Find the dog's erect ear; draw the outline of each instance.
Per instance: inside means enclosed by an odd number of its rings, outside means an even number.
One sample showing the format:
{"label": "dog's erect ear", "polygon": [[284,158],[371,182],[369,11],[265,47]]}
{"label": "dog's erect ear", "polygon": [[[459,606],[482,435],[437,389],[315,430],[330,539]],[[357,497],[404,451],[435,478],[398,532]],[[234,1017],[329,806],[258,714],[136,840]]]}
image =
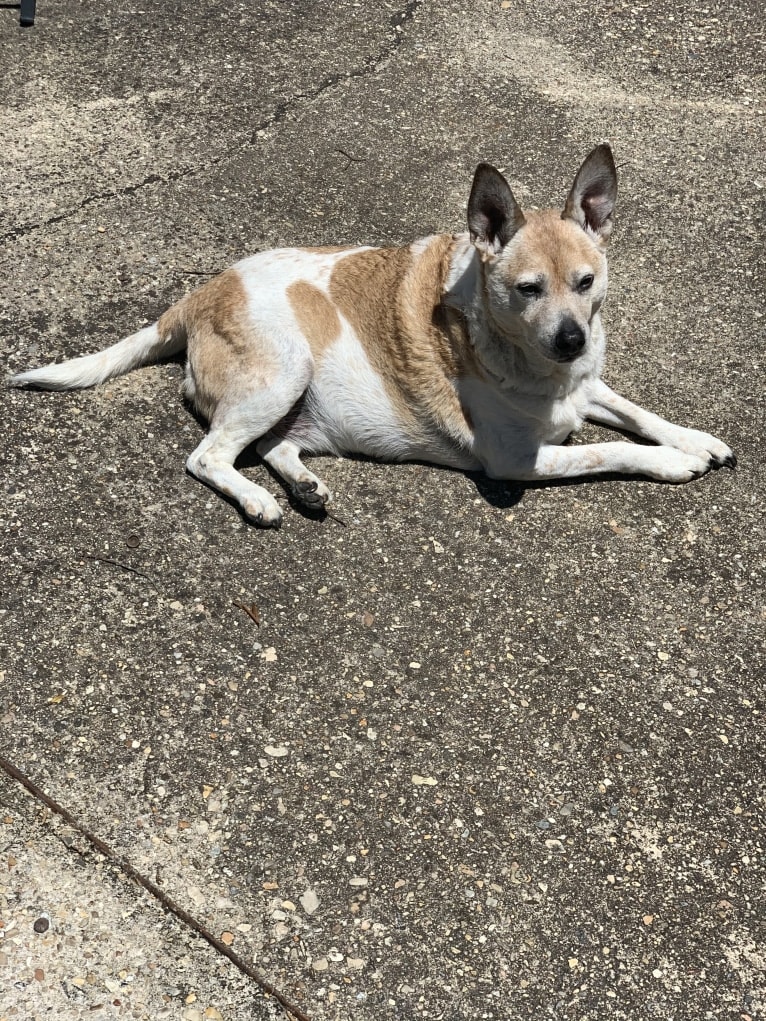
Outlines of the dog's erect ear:
{"label": "dog's erect ear", "polygon": [[516,232],[525,222],[525,218],[506,180],[496,168],[487,163],[480,163],[476,170],[469,199],[467,217],[471,241],[488,254],[498,254]]}
{"label": "dog's erect ear", "polygon": [[593,236],[600,245],[605,246],[609,239],[613,225],[613,216],[617,195],[617,174],[611,150],[607,144],[601,144],[590,153],[580,168],[567,198],[562,218],[572,219]]}

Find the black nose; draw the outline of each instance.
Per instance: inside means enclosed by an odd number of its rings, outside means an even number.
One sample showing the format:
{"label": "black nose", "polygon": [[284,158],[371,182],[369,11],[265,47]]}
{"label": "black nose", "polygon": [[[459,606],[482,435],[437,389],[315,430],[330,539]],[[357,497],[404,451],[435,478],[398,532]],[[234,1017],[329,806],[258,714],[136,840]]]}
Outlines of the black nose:
{"label": "black nose", "polygon": [[582,351],[586,343],[585,331],[572,319],[567,319],[562,322],[554,338],[553,346],[556,357],[561,361],[570,361],[575,359]]}

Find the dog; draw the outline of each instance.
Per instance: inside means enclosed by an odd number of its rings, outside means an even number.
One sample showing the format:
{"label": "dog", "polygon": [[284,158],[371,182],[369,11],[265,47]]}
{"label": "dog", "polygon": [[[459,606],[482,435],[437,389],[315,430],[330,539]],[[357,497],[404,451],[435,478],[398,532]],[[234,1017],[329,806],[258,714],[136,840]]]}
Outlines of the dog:
{"label": "dog", "polygon": [[[707,433],[674,425],[619,396],[601,380],[606,340],[599,313],[607,291],[606,247],[612,230],[618,179],[611,149],[602,143],[587,156],[575,177],[563,209],[522,212],[504,176],[488,162],[477,167],[467,205],[467,233],[432,235],[404,247],[293,248],[265,251],[237,263],[170,308],[156,322],[103,351],[16,375],[10,382],[54,390],[87,387],[186,349],[185,395],[209,422],[209,430],[187,461],[188,472],[234,501],[256,526],[279,527],[283,512],[271,494],[236,471],[235,459],[250,443],[304,506],[320,511],[331,499],[329,488],[301,462],[301,454],[356,454],[389,461],[427,461],[504,480],[541,481],[607,473],[637,474],[664,482],[683,483],[737,460],[727,445]],[[638,435],[656,445],[613,442],[560,446],[586,419]]]}

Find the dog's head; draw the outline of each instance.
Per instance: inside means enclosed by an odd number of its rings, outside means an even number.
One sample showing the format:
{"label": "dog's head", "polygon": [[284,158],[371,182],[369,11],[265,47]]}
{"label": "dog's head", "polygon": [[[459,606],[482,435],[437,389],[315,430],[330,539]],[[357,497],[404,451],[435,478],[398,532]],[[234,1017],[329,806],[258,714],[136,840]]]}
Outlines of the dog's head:
{"label": "dog's head", "polygon": [[561,214],[554,210],[523,213],[503,175],[488,163],[481,163],[476,170],[468,206],[469,234],[483,261],[488,311],[498,331],[525,350],[536,361],[541,358],[550,363],[571,363],[587,350],[594,318],[602,304],[607,286],[606,246],[612,227],[617,191],[616,170],[610,148],[603,143],[593,150],[579,169]]}

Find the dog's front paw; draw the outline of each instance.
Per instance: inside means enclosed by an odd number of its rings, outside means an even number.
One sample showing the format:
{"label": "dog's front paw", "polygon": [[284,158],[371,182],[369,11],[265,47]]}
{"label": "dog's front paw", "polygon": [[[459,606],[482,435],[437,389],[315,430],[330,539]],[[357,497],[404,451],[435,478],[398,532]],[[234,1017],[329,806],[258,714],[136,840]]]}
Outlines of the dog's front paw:
{"label": "dog's front paw", "polygon": [[700,477],[708,472],[713,466],[709,455],[701,456],[694,454],[687,453],[674,447],[664,446],[660,446],[652,448],[646,448],[648,455],[647,463],[644,467],[644,473],[655,480],[672,483],[684,483]]}
{"label": "dog's front paw", "polygon": [[707,458],[711,468],[728,467],[734,469],[738,460],[732,450],[723,442],[710,434],[698,430],[682,429],[673,445],[679,450],[703,458]]}

